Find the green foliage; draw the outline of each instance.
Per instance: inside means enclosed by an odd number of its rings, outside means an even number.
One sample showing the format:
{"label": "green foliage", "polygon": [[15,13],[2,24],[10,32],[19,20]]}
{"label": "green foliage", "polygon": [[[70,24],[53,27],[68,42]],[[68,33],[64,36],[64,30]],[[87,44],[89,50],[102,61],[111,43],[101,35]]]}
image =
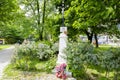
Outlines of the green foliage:
{"label": "green foliage", "polygon": [[110,48],[106,49],[106,48],[103,50],[99,49],[102,51],[100,51],[97,49],[96,49],[91,45],[87,43],[83,43],[77,42],[78,43],[72,42],[70,43],[68,43],[68,45],[65,51],[66,55],[67,55],[67,59],[68,69],[69,70],[72,72],[74,77],[78,77],[84,79],[85,76],[88,79],[90,77],[87,73],[86,75],[87,71],[87,69],[92,69],[96,70],[100,73],[106,72],[105,73],[105,77],[109,79],[110,77],[109,78],[109,73],[115,73],[113,77],[112,75],[112,78],[118,79],[119,74],[118,74],[120,70],[120,50],[119,46],[118,48]]}
{"label": "green foliage", "polygon": [[[72,43],[68,44],[68,47],[67,47],[65,52],[67,56],[68,67],[73,74],[73,76],[78,77],[86,76],[85,75],[85,67],[84,66],[87,60],[86,61],[85,56],[87,59],[87,56],[84,55],[87,55],[92,54],[93,50],[93,47],[92,46],[85,43],[79,43],[81,42],[77,43]],[[90,59],[88,56],[88,60]]]}
{"label": "green foliage", "polygon": [[50,58],[50,57],[53,53],[53,52],[50,47],[49,45],[43,44],[39,43],[41,44],[38,44],[38,49],[37,53],[40,60],[45,60],[49,58]]}
{"label": "green foliage", "polygon": [[54,24],[56,21],[54,19],[55,14],[53,3],[51,0],[47,1],[48,0],[33,0],[35,1],[31,0],[19,0],[19,4],[21,7],[25,7],[22,10],[22,11],[24,14],[25,16],[26,14],[26,19],[23,19],[23,23],[22,27],[25,33],[24,35],[27,37],[32,34],[36,39],[37,40],[52,40],[57,37],[55,36],[56,32],[56,26],[54,26]]}
{"label": "green foliage", "polygon": [[[109,72],[114,71],[115,71],[116,74],[117,72],[117,75],[120,70],[120,64],[119,66],[120,60],[120,48],[119,47],[117,48],[111,48],[107,50],[106,51],[101,53],[100,56],[102,56],[98,59],[100,59],[100,64],[101,68],[105,70],[106,72],[106,77],[110,76],[109,75]],[[116,75],[113,76],[116,77]]]}
{"label": "green foliage", "polygon": [[[15,52],[14,54],[16,55],[13,58],[12,63],[15,64],[15,67],[20,68],[25,70],[29,70],[31,68],[29,67],[32,64],[34,66],[32,63],[35,63],[34,61],[38,60],[38,58],[35,58],[37,56],[37,53],[36,52],[37,52],[37,50],[35,44],[23,44],[19,46],[19,45],[16,45]],[[33,60],[33,62],[32,61]],[[34,58],[35,58],[35,59]],[[34,60],[33,59],[34,59]]]}
{"label": "green foliage", "polygon": [[14,19],[15,11],[16,13],[18,8],[17,1],[15,0],[10,1],[12,0],[0,0],[0,17],[1,15],[0,22],[0,28],[2,24],[3,26],[4,22],[8,22],[9,20],[9,22]]}
{"label": "green foliage", "polygon": [[37,44],[30,42],[28,42],[28,44],[16,45],[15,51],[14,55],[15,53],[15,55],[12,60],[12,62],[16,68],[19,68],[25,70],[36,70],[37,68],[36,69],[36,64],[40,62],[38,61],[44,61],[48,60],[52,57],[53,53],[53,52],[50,47],[51,46],[49,46],[46,44],[41,44],[43,43]]}
{"label": "green foliage", "polygon": [[5,38],[6,43],[9,44],[13,44],[17,42],[19,39],[22,43],[23,39],[23,37],[20,30],[19,30],[14,27],[8,27],[8,28],[2,31],[3,33],[4,31],[3,35],[5,35],[1,37]]}
{"label": "green foliage", "polygon": [[36,63],[38,64],[35,64],[35,66],[37,70],[42,72],[46,72],[50,73],[53,68],[54,70],[54,68],[56,64],[56,57],[51,57],[49,60],[45,61],[40,61]]}
{"label": "green foliage", "polygon": [[52,57],[50,60],[45,63],[45,69],[44,67],[45,71],[50,72],[51,72],[51,70],[55,68],[56,64],[56,60],[57,58],[56,57]]}
{"label": "green foliage", "polygon": [[53,44],[51,48],[52,49],[54,54],[58,54],[59,48],[59,43],[57,42]]}
{"label": "green foliage", "polygon": [[[92,0],[66,0],[64,1],[70,3],[69,7],[65,11],[65,24],[66,24],[70,31],[68,31],[73,34],[75,34],[71,32],[75,32],[74,31],[70,30],[71,29],[71,27],[76,29],[80,32],[79,33],[83,33],[87,35],[88,37],[88,41],[89,39],[92,43],[92,38],[95,33],[95,35],[100,34],[106,34],[106,33],[110,35],[114,35],[119,37],[120,32],[118,30],[116,25],[120,22],[120,18],[115,16],[120,16],[118,15],[119,11],[118,7],[120,4],[118,0],[113,0],[105,1],[107,0],[102,1],[98,0],[100,1]],[[98,47],[98,42],[97,44],[96,42],[96,47]],[[90,34],[88,30],[88,29],[90,29]],[[97,42],[97,39],[95,39],[96,41]],[[90,35],[91,37],[91,38],[89,37]],[[76,32],[77,33],[79,32]]]}
{"label": "green foliage", "polygon": [[52,45],[52,41],[49,41],[46,40],[42,41],[38,41],[37,43],[39,46],[39,43],[45,44],[51,46]]}
{"label": "green foliage", "polygon": [[[101,31],[97,29],[100,27],[96,27],[99,25],[102,24],[106,24],[113,18],[114,18],[115,15],[118,15],[114,12],[115,8],[111,6],[112,2],[108,3],[107,1],[103,1],[89,0],[90,1],[86,0],[80,0],[82,1],[77,0],[73,0],[75,1],[71,1],[71,5],[67,11],[66,12],[65,16],[67,20],[66,22],[69,24],[71,24],[71,20],[72,22],[72,26],[76,28],[83,29],[87,29],[89,27],[95,32],[99,33]],[[106,28],[102,26],[99,28],[104,30],[108,28]],[[116,4],[113,5],[117,5],[117,3],[115,3],[117,1],[113,2]],[[93,27],[94,25],[95,27]]]}

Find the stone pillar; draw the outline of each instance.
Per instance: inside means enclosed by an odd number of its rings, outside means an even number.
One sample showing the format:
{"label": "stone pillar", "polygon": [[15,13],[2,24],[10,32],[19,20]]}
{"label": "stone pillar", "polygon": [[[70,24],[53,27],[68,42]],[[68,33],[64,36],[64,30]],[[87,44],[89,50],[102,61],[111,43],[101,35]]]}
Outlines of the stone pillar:
{"label": "stone pillar", "polygon": [[66,32],[62,32],[59,37],[59,51],[58,58],[56,63],[58,64],[67,63],[66,58],[65,60],[66,56],[64,52],[64,50],[67,46],[67,37]]}

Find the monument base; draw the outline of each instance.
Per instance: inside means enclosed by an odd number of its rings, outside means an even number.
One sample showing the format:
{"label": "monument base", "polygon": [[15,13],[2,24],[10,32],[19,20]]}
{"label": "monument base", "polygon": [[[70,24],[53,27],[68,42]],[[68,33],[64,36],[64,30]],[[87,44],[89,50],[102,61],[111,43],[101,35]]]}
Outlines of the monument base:
{"label": "monument base", "polygon": [[[76,79],[72,77],[72,73],[68,71],[65,72],[67,76],[67,80],[76,80]],[[56,74],[57,71],[54,69],[52,71],[53,74]]]}
{"label": "monument base", "polygon": [[58,55],[58,58],[56,64],[58,65],[63,63],[67,64],[67,62],[65,58],[66,58],[66,55],[61,53],[61,51]]}
{"label": "monument base", "polygon": [[[72,77],[72,73],[68,71],[64,72],[66,73],[68,77]],[[52,71],[53,75],[54,74],[57,72],[54,68]]]}

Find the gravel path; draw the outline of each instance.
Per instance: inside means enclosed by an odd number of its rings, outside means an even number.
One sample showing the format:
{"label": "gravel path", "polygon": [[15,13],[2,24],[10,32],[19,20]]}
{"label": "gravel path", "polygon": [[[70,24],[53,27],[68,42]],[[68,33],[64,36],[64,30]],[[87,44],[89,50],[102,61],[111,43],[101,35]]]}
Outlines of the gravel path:
{"label": "gravel path", "polygon": [[[57,78],[54,74],[48,74],[46,75],[41,75],[43,76],[38,79],[39,80],[64,80],[62,79]],[[68,78],[65,80],[77,80],[74,78]],[[37,80],[37,79],[36,78],[36,80]]]}
{"label": "gravel path", "polygon": [[11,47],[0,51],[0,79],[2,77],[4,68],[9,64],[13,53],[13,49],[14,47],[13,46]]}

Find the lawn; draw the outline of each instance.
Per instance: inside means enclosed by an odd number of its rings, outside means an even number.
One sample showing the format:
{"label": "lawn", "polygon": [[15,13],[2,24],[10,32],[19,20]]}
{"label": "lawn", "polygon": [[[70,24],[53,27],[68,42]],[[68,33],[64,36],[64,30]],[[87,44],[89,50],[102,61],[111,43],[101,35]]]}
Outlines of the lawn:
{"label": "lawn", "polygon": [[4,73],[6,74],[2,77],[2,80],[8,80],[6,79],[10,80],[8,79],[15,80],[24,80],[22,79],[31,80],[36,80],[36,78],[41,76],[42,75],[47,74],[45,72],[33,71],[25,71],[18,69],[12,68],[14,67],[10,64],[11,65],[7,65],[9,66],[5,69]]}
{"label": "lawn", "polygon": [[4,50],[3,49],[11,47],[11,45],[0,45],[0,50]]}
{"label": "lawn", "polygon": [[[40,62],[36,64],[37,69],[35,70],[31,70],[27,71],[20,69],[15,68],[13,65],[14,64],[10,64],[5,68],[3,78],[2,76],[2,80],[10,80],[8,79],[13,80],[43,80],[43,76],[44,78],[44,80],[48,80],[47,77],[48,79],[49,77],[50,79],[49,80],[58,80],[60,80],[56,78],[55,73],[54,75],[51,71],[53,70],[49,71],[48,68],[46,71],[46,64],[50,64],[51,59],[47,61],[40,61]],[[52,79],[51,78],[50,77],[54,78]],[[50,65],[49,67],[51,67]]]}

